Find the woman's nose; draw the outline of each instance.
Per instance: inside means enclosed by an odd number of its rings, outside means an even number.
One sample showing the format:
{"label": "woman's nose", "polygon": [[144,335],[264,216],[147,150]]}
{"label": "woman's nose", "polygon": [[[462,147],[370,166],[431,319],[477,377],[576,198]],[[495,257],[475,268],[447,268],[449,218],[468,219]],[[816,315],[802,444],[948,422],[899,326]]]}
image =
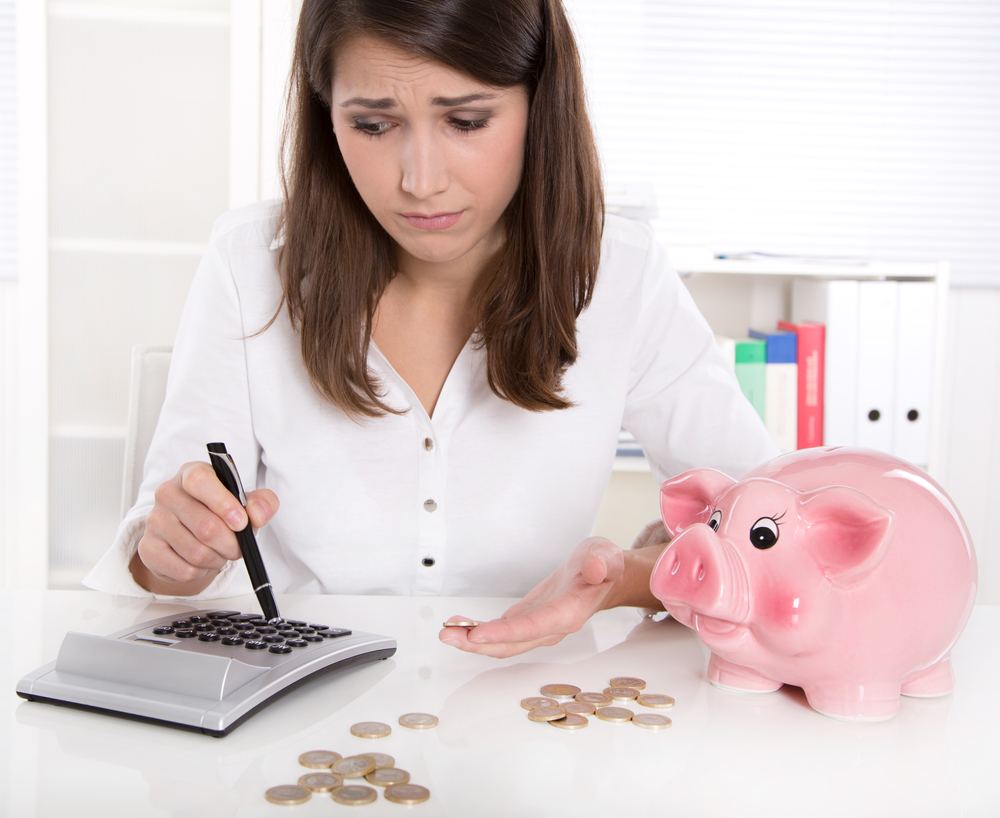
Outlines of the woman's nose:
{"label": "woman's nose", "polygon": [[426,199],[447,189],[449,181],[445,151],[433,134],[413,133],[407,141],[401,156],[403,190],[419,199]]}

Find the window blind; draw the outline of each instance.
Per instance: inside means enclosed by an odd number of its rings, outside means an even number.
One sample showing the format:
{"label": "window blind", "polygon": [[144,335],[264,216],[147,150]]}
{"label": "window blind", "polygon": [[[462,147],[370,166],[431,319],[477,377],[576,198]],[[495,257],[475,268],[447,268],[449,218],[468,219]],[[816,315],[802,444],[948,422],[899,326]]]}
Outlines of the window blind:
{"label": "window blind", "polygon": [[951,262],[953,285],[1000,287],[1000,2],[993,0],[564,0],[583,52],[590,104],[609,186],[647,183],[656,195],[659,237],[670,244],[708,244],[714,252],[763,252]]}

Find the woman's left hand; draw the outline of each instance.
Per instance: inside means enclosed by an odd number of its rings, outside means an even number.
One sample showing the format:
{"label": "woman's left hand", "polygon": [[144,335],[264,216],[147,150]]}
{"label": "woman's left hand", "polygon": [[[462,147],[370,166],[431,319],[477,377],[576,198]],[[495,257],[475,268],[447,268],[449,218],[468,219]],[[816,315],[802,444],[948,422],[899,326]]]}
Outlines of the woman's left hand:
{"label": "woman's left hand", "polygon": [[563,564],[498,619],[484,623],[474,628],[446,627],[439,634],[440,641],[466,651],[501,658],[516,655],[540,646],[554,645],[566,636],[579,630],[595,612],[620,605],[659,605],[649,592],[649,579],[652,568],[662,548],[657,547],[625,552],[604,537],[592,537],[579,544]]}

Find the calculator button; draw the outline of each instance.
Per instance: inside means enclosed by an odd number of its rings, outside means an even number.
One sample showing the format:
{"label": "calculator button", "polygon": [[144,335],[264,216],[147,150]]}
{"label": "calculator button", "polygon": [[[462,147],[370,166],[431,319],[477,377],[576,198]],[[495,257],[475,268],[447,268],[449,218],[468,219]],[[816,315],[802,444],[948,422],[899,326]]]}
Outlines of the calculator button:
{"label": "calculator button", "polygon": [[201,623],[208,622],[209,618],[206,616],[198,615],[194,615],[189,617],[189,621],[193,623]]}
{"label": "calculator button", "polygon": [[296,648],[309,646],[306,640],[298,638],[288,639],[285,643],[287,645]]}
{"label": "calculator button", "polygon": [[203,632],[214,631],[214,627],[211,623],[205,622],[195,624],[193,629],[198,632]]}
{"label": "calculator button", "polygon": [[283,644],[274,644],[269,647],[269,652],[277,654],[286,654],[292,652],[292,648],[288,647]]}
{"label": "calculator button", "polygon": [[311,627],[296,627],[295,630],[300,634],[315,634],[315,629]]}
{"label": "calculator button", "polygon": [[352,631],[348,629],[338,628],[327,628],[319,632],[321,636],[328,638],[350,635]]}
{"label": "calculator button", "polygon": [[330,626],[319,624],[309,624],[308,628],[309,627],[315,630],[320,631],[327,630]]}
{"label": "calculator button", "polygon": [[222,637],[218,633],[214,632],[208,632],[204,633],[200,633],[198,636],[198,640],[205,642],[212,642],[219,641]]}
{"label": "calculator button", "polygon": [[228,620],[224,619],[217,619],[213,618],[211,621],[211,625],[216,628],[223,627],[228,627],[232,624]]}
{"label": "calculator button", "polygon": [[255,626],[247,622],[239,622],[231,625],[238,630],[243,631],[253,631],[255,628]]}
{"label": "calculator button", "polygon": [[257,629],[259,633],[266,634],[274,634],[278,633],[277,628],[265,626],[263,627],[258,627]]}
{"label": "calculator button", "polygon": [[176,628],[186,628],[192,624],[189,620],[180,620],[172,621],[171,625]]}
{"label": "calculator button", "polygon": [[269,643],[275,644],[284,642],[284,637],[276,634],[270,634],[263,636],[262,641]]}
{"label": "calculator button", "polygon": [[239,633],[238,629],[231,627],[219,627],[216,632],[223,636],[235,635]]}
{"label": "calculator button", "polygon": [[306,625],[306,623],[302,621],[292,620],[288,620],[284,620],[284,624],[290,627],[301,627]]}
{"label": "calculator button", "polygon": [[223,645],[234,646],[240,645],[244,643],[244,641],[241,637],[237,636],[227,636],[222,638],[221,642]]}
{"label": "calculator button", "polygon": [[254,631],[244,631],[239,634],[244,638],[248,640],[258,640],[262,639],[263,635],[257,631],[253,630]]}
{"label": "calculator button", "polygon": [[226,618],[232,623],[245,623],[253,620],[260,619],[259,615],[253,614],[240,614]]}
{"label": "calculator button", "polygon": [[174,635],[180,638],[192,638],[197,635],[195,631],[186,627],[185,629],[174,629]]}
{"label": "calculator button", "polygon": [[316,634],[303,634],[301,638],[307,642],[322,642],[323,638]]}
{"label": "calculator button", "polygon": [[153,634],[161,635],[170,634],[174,632],[174,628],[170,626],[159,626],[152,629]]}
{"label": "calculator button", "polygon": [[241,613],[237,611],[219,610],[221,611],[212,611],[207,613],[206,616],[212,619],[228,619],[231,617],[239,615]]}
{"label": "calculator button", "polygon": [[251,650],[262,650],[267,648],[269,645],[265,642],[257,640],[251,640],[245,642],[244,647]]}
{"label": "calculator button", "polygon": [[299,635],[298,631],[292,630],[283,630],[279,631],[279,635],[286,638],[297,638]]}

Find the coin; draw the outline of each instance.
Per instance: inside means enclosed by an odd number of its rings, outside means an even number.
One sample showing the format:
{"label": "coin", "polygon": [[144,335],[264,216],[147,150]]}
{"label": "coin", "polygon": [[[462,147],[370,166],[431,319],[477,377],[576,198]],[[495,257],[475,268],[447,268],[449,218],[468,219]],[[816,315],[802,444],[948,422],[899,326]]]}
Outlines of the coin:
{"label": "coin", "polygon": [[371,803],[377,800],[377,791],[369,787],[361,785],[346,785],[333,790],[331,793],[333,800],[339,803],[349,805],[361,805]]}
{"label": "coin", "polygon": [[293,785],[280,785],[267,790],[264,797],[271,803],[283,805],[296,805],[306,803],[311,797],[311,791],[301,786]]}
{"label": "coin", "polygon": [[408,783],[410,779],[409,773],[403,770],[392,768],[387,768],[383,769],[377,769],[369,774],[365,777],[368,782],[376,785],[385,787]]}
{"label": "coin", "polygon": [[342,776],[345,778],[357,778],[362,777],[375,770],[376,766],[375,761],[366,755],[358,755],[341,759],[335,762],[331,767],[331,772]]}
{"label": "coin", "polygon": [[374,761],[376,766],[376,770],[395,767],[395,759],[391,756],[383,753],[365,752],[364,755]]}
{"label": "coin", "polygon": [[640,727],[653,730],[659,730],[669,728],[672,723],[671,719],[663,715],[651,713],[642,713],[633,715],[632,722]]}
{"label": "coin", "polygon": [[312,751],[304,753],[299,756],[299,765],[316,769],[329,769],[333,763],[343,758],[339,753],[323,750],[321,751]]}
{"label": "coin", "polygon": [[452,627],[473,628],[478,626],[482,623],[472,620],[454,620],[452,621],[447,621],[443,623],[443,627]]}
{"label": "coin", "polygon": [[568,714],[572,714],[585,716],[592,715],[596,709],[595,705],[586,702],[571,701],[560,705]]}
{"label": "coin", "polygon": [[609,687],[604,690],[605,694],[609,696],[615,701],[632,701],[639,695],[639,691],[633,688],[623,687]]}
{"label": "coin", "polygon": [[298,786],[303,787],[315,792],[328,792],[337,787],[342,786],[343,780],[341,776],[322,772],[317,772],[304,775],[298,780]]}
{"label": "coin", "polygon": [[571,699],[582,691],[580,688],[572,685],[564,684],[548,684],[542,686],[539,691],[542,695],[558,699]]}
{"label": "coin", "polygon": [[351,734],[363,738],[383,738],[389,736],[391,732],[389,725],[377,722],[362,722],[353,725],[350,729]]}
{"label": "coin", "polygon": [[385,791],[385,799],[392,802],[403,804],[414,804],[421,803],[428,800],[430,796],[430,792],[423,786],[408,784],[389,786]]}
{"label": "coin", "polygon": [[593,692],[582,692],[575,695],[575,701],[592,704],[599,706],[604,705],[608,705],[612,703],[611,697],[603,693]]}
{"label": "coin", "polygon": [[566,710],[561,706],[554,706],[534,709],[528,712],[528,719],[534,721],[549,721],[565,717],[567,714]]}
{"label": "coin", "polygon": [[646,688],[646,683],[644,680],[634,677],[626,677],[624,676],[612,678],[609,683],[611,687],[624,687],[633,688],[640,691]]}
{"label": "coin", "polygon": [[542,707],[547,707],[556,706],[559,704],[555,699],[544,697],[529,697],[521,700],[520,705],[524,710],[533,710]]}
{"label": "coin", "polygon": [[585,716],[577,714],[568,714],[565,718],[556,720],[548,721],[550,725],[564,729],[571,730],[581,729],[585,727],[589,724],[589,720]]}
{"label": "coin", "polygon": [[667,709],[673,707],[675,703],[674,698],[660,694],[647,694],[643,693],[636,698],[636,703],[642,706],[657,709]]}
{"label": "coin", "polygon": [[596,710],[595,715],[598,718],[605,721],[618,723],[630,721],[633,717],[633,712],[627,708],[615,707],[604,707]]}
{"label": "coin", "polygon": [[404,715],[399,718],[399,724],[407,728],[420,730],[433,728],[437,726],[439,722],[438,718],[434,715],[423,713],[410,713]]}

